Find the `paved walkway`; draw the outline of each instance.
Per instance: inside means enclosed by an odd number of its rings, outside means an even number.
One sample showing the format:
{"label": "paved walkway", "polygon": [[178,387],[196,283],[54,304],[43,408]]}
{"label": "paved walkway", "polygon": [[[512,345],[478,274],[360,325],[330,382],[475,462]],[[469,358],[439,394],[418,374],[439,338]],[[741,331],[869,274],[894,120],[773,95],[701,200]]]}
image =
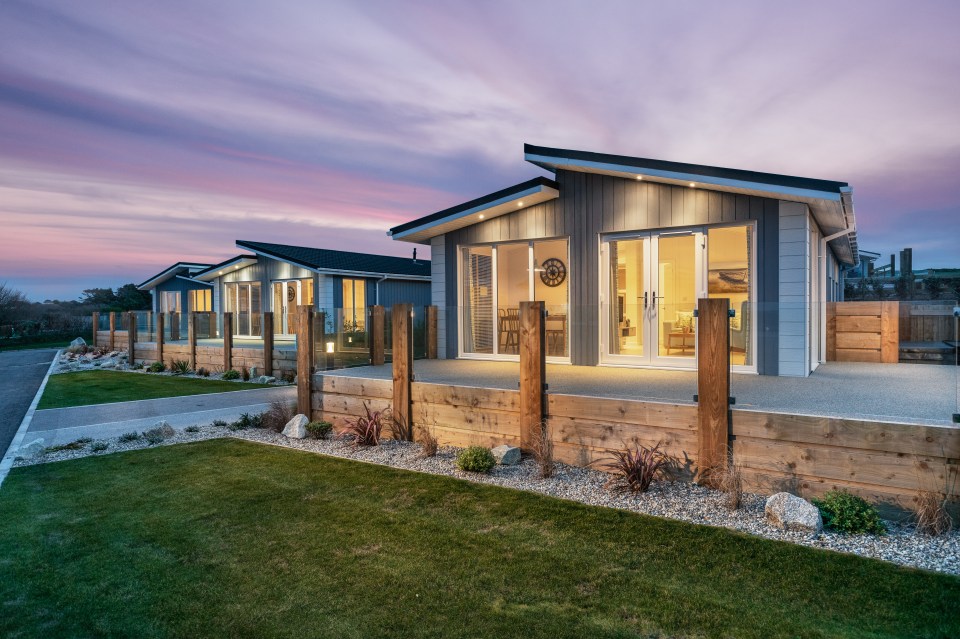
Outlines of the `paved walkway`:
{"label": "paved walkway", "polygon": [[0,458],[6,452],[24,417],[58,349],[38,349],[30,350],[0,352]]}
{"label": "paved walkway", "polygon": [[142,431],[151,427],[158,421],[164,420],[177,430],[193,425],[208,423],[217,419],[233,421],[243,413],[264,412],[274,400],[296,401],[296,386],[282,386],[277,387],[188,396],[42,410],[36,412],[28,430],[25,441],[42,437],[46,446],[67,443],[81,437],[106,438],[132,431]]}

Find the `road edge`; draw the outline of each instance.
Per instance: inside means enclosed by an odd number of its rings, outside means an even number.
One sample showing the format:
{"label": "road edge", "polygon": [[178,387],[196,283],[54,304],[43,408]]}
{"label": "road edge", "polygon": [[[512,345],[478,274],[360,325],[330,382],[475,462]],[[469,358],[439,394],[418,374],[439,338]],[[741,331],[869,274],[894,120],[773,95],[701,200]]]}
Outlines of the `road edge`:
{"label": "road edge", "polygon": [[1,487],[13,464],[14,460],[33,418],[40,400],[51,374],[58,363],[64,349],[58,349],[52,360],[44,377],[19,427],[2,459],[0,459],[0,487]]}

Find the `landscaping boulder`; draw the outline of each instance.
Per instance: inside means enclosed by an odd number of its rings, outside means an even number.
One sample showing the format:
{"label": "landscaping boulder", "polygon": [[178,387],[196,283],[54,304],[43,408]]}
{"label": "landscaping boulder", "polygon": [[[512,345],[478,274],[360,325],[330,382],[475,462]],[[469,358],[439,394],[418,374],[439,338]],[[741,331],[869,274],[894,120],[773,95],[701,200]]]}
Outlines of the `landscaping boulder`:
{"label": "landscaping boulder", "polygon": [[17,451],[17,456],[27,459],[35,457],[43,453],[46,448],[44,438],[37,438],[26,444],[21,445]]}
{"label": "landscaping boulder", "polygon": [[505,465],[514,465],[520,462],[521,452],[519,448],[506,445],[502,445],[494,448],[491,451],[498,464]]}
{"label": "landscaping boulder", "polygon": [[77,348],[82,347],[87,345],[84,339],[80,337],[73,339],[69,345],[69,348]]}
{"label": "landscaping boulder", "polygon": [[822,532],[823,526],[821,515],[819,509],[811,503],[804,499],[786,492],[780,492],[768,498],[765,505],[765,513],[767,521],[773,525],[785,531],[792,531],[807,532],[815,535]]}
{"label": "landscaping boulder", "polygon": [[100,362],[100,367],[104,369],[111,368],[115,368],[116,366],[116,362],[112,360],[107,360],[101,363]]}
{"label": "landscaping boulder", "polygon": [[175,431],[167,421],[163,420],[157,422],[149,432],[155,432],[162,436],[164,439],[168,439],[172,437],[176,434]]}
{"label": "landscaping boulder", "polygon": [[306,427],[309,422],[308,417],[302,414],[298,414],[289,421],[285,426],[282,433],[285,436],[296,439],[304,439],[307,435]]}
{"label": "landscaping boulder", "polygon": [[257,383],[263,384],[267,384],[275,382],[276,378],[272,376],[262,375],[264,376],[260,376],[256,379]]}

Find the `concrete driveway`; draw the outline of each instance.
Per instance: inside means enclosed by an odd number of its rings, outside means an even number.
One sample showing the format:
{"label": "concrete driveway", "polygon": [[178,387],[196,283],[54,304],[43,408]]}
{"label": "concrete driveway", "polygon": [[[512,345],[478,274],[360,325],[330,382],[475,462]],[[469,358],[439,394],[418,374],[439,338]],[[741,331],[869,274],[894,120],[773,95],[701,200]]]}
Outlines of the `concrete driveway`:
{"label": "concrete driveway", "polygon": [[44,377],[58,349],[27,350],[0,352],[0,457],[6,452]]}

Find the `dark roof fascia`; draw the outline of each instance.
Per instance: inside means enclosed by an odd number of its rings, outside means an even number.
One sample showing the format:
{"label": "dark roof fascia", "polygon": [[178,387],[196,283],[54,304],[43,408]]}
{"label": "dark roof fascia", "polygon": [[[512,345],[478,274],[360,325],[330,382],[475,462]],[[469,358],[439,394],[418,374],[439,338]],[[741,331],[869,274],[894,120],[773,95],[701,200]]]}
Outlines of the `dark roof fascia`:
{"label": "dark roof fascia", "polygon": [[190,269],[191,267],[205,269],[210,265],[206,264],[192,262],[177,262],[139,284],[136,287],[141,290],[153,281],[163,277],[170,273],[172,271],[183,268]]}
{"label": "dark roof fascia", "polygon": [[[565,159],[620,166],[629,169],[636,169],[640,174],[645,169],[657,171],[695,175],[713,178],[830,193],[840,193],[842,188],[850,185],[845,182],[801,177],[745,170],[636,157],[555,148],[524,144],[524,154],[563,161]],[[534,164],[550,170],[557,168],[552,163],[528,158]]]}
{"label": "dark roof fascia", "polygon": [[193,279],[193,278],[181,275],[176,275],[173,279],[179,279],[195,284],[212,287],[214,283],[210,282],[205,282]]}
{"label": "dark roof fascia", "polygon": [[531,188],[541,186],[559,189],[557,182],[544,176],[539,176],[526,181],[431,214],[394,227],[389,230],[388,235],[395,235],[420,226],[430,225],[461,213],[523,192]]}
{"label": "dark roof fascia", "polygon": [[[342,269],[327,268],[316,264],[312,264],[265,248],[259,243],[247,241],[237,240],[236,245],[258,254],[295,265],[320,274],[334,274],[355,275],[363,277],[368,276],[383,276],[389,279],[405,279],[417,281],[426,281],[431,279],[431,275],[427,274],[423,275],[400,273],[380,270]],[[419,260],[420,264],[430,266],[430,260]],[[311,248],[288,245],[277,245],[300,249]]]}
{"label": "dark roof fascia", "polygon": [[257,260],[256,255],[245,255],[241,254],[230,258],[203,270],[193,274],[193,277],[197,277],[208,274],[238,261],[245,260]]}

